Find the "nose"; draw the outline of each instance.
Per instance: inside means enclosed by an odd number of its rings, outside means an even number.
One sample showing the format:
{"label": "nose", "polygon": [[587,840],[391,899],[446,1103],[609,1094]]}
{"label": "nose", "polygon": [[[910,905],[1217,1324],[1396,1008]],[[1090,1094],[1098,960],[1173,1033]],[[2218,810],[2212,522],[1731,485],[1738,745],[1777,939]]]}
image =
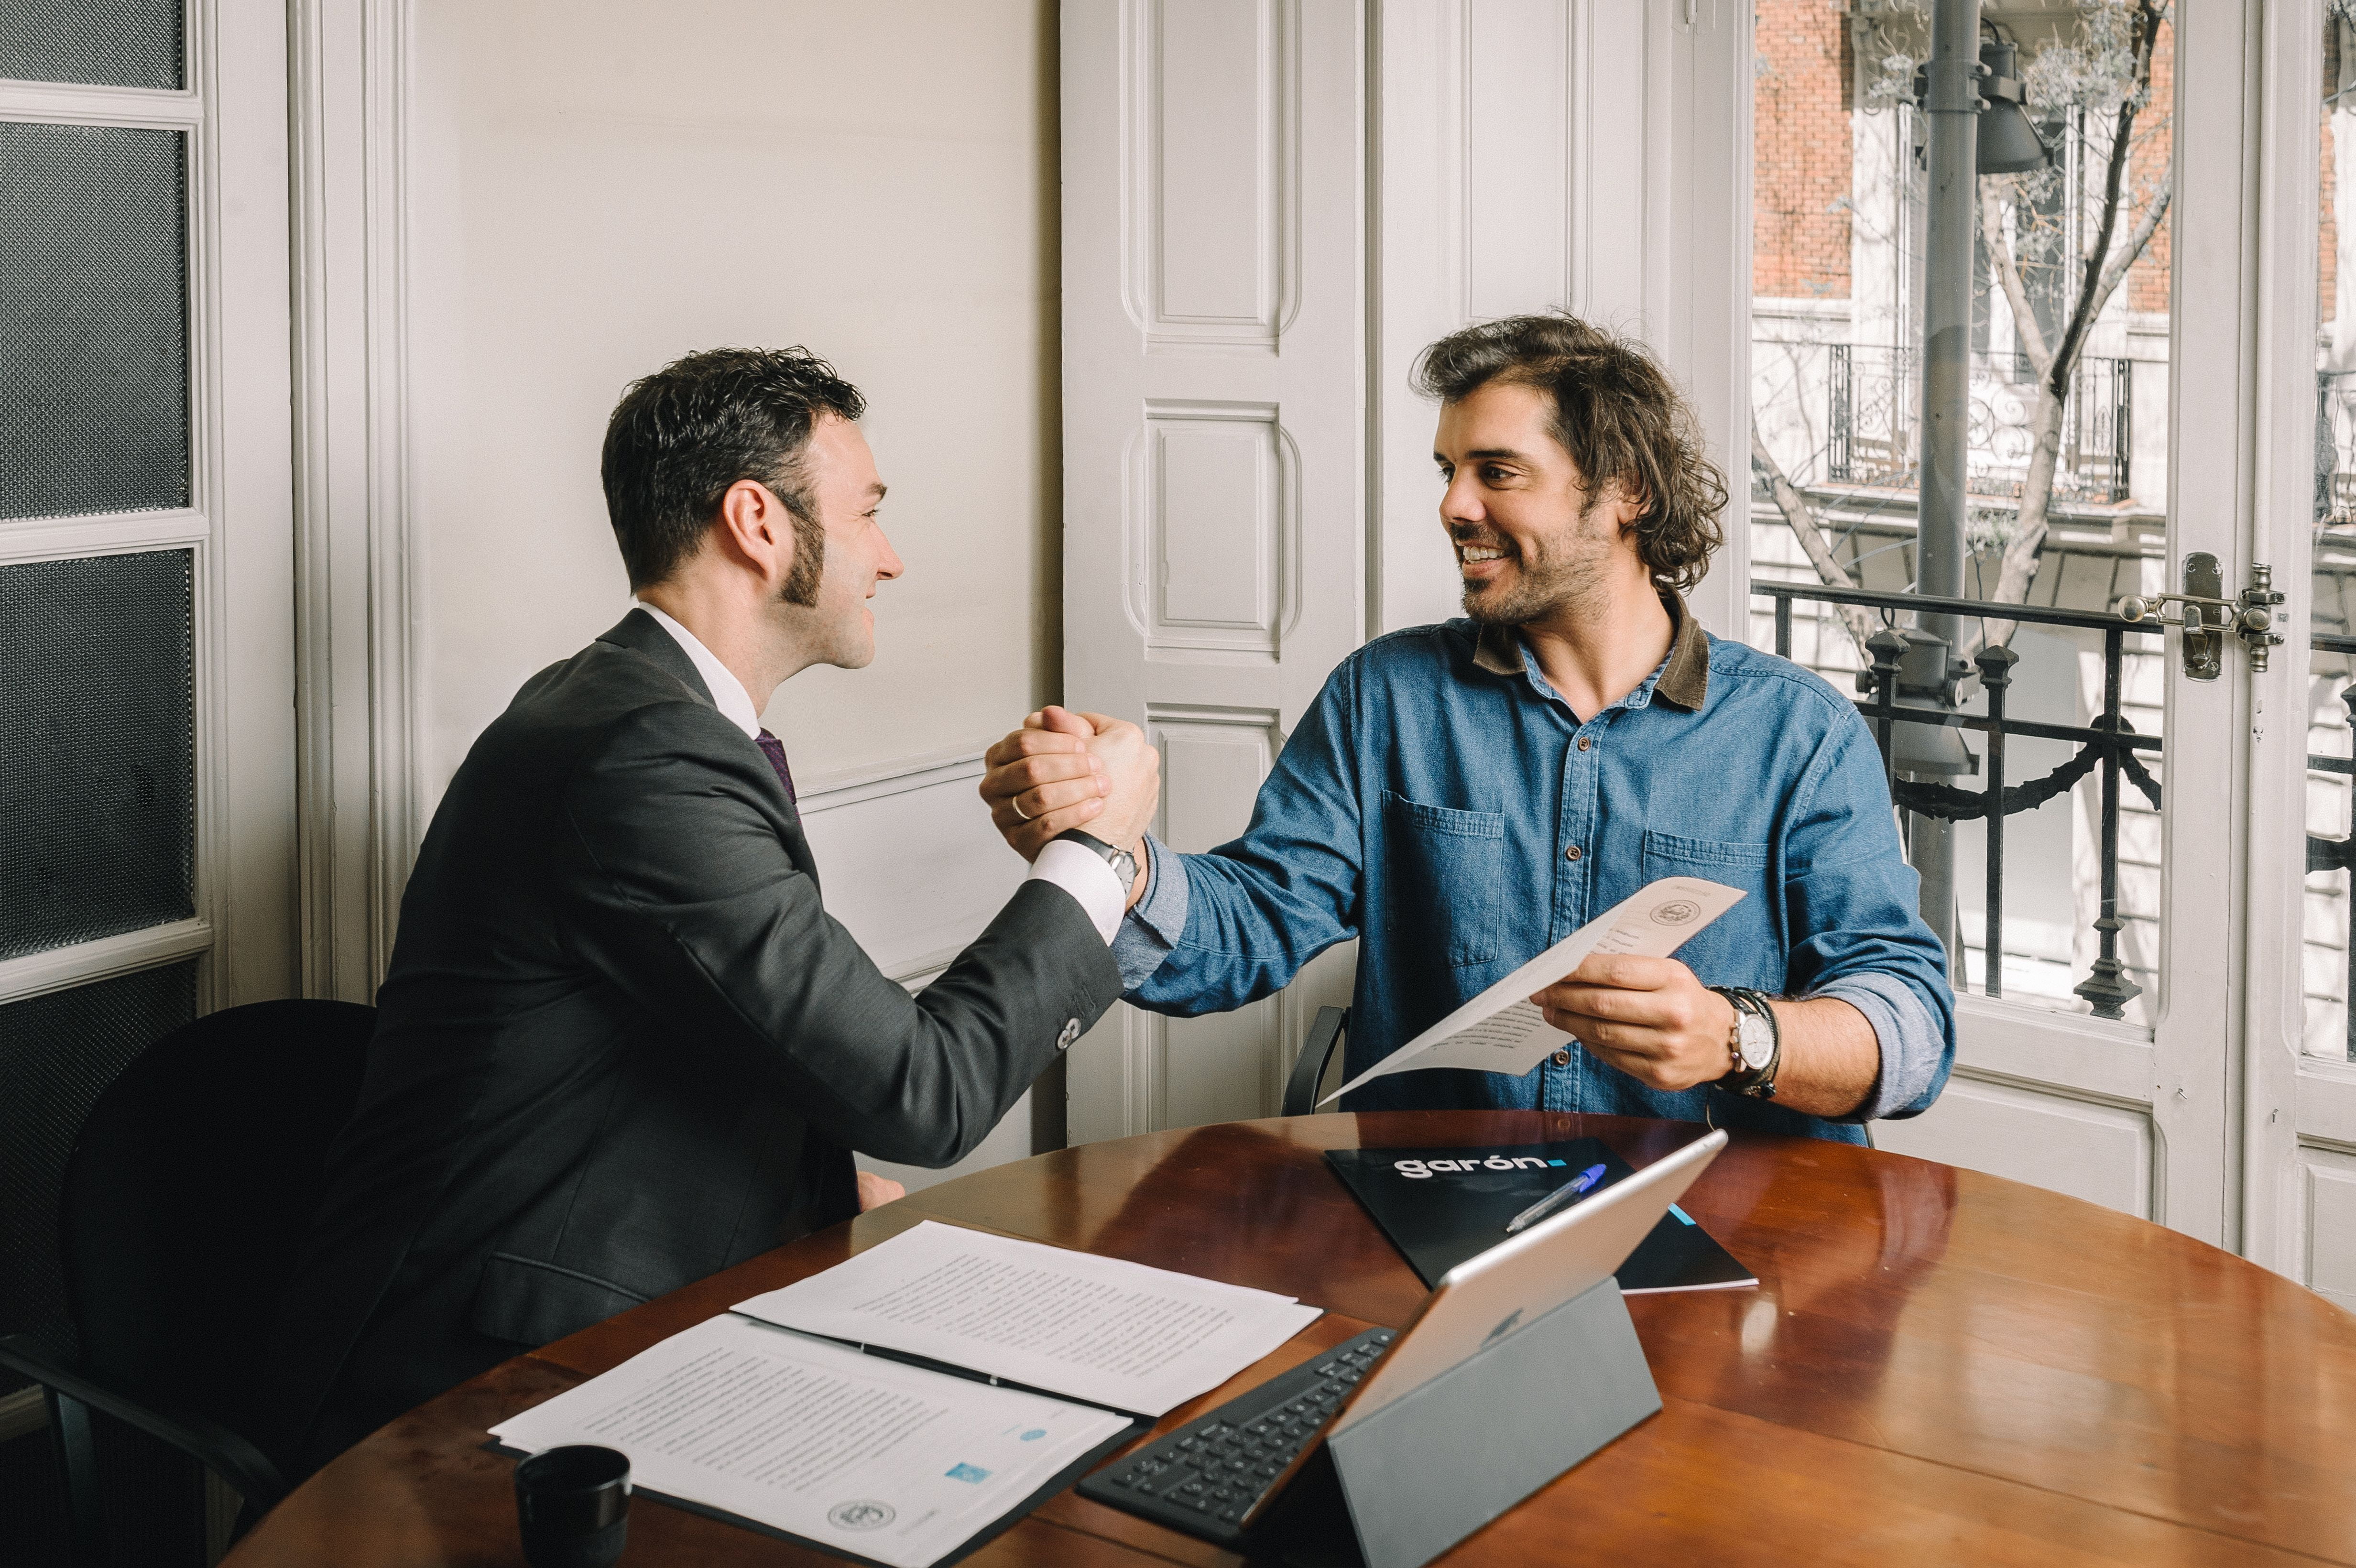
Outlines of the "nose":
{"label": "nose", "polygon": [[878,581],[896,580],[904,572],[904,565],[888,539],[878,528],[878,538],[882,545],[881,556],[876,566],[876,577]]}
{"label": "nose", "polygon": [[1478,525],[1485,520],[1485,509],[1481,503],[1478,487],[1469,471],[1459,470],[1450,481],[1440,501],[1440,517],[1444,526],[1452,531],[1461,527]]}

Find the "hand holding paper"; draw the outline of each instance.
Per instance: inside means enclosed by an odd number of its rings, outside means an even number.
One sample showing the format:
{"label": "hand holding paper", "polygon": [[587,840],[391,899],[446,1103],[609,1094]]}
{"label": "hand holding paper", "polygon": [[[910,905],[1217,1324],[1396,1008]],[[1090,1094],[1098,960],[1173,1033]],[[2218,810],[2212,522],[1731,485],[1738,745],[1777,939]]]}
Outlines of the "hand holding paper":
{"label": "hand holding paper", "polygon": [[1491,987],[1319,1103],[1324,1104],[1375,1078],[1399,1072],[1438,1067],[1460,1067],[1518,1076],[1530,1071],[1572,1036],[1549,1025],[1528,997],[1570,975],[1593,953],[1665,957],[1744,896],[1740,891],[1697,879],[1677,877],[1655,881]]}

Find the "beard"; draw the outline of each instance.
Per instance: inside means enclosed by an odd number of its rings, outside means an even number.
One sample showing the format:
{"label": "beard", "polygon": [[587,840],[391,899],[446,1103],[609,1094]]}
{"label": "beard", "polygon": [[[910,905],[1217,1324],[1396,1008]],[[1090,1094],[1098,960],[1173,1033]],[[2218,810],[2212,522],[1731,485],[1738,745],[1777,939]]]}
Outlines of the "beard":
{"label": "beard", "polygon": [[817,606],[823,572],[826,537],[823,525],[816,520],[806,520],[798,511],[789,510],[795,542],[795,557],[778,595],[785,603],[806,609]]}
{"label": "beard", "polygon": [[1612,552],[1612,541],[1589,521],[1595,504],[1591,498],[1582,508],[1574,526],[1557,538],[1537,541],[1534,551],[1526,554],[1502,540],[1491,541],[1459,534],[1457,543],[1489,545],[1507,549],[1519,569],[1503,581],[1464,587],[1462,603],[1466,614],[1483,625],[1521,626],[1578,603],[1596,592],[1602,565]]}

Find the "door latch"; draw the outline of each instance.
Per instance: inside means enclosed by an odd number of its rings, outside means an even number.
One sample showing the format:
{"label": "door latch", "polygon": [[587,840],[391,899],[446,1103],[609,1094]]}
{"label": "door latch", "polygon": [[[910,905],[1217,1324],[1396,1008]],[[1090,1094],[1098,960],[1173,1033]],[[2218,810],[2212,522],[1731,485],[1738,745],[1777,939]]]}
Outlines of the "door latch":
{"label": "door latch", "polygon": [[[2186,555],[2183,564],[2184,592],[2124,597],[2115,607],[2121,618],[2133,624],[2149,619],[2181,629],[2182,672],[2190,679],[2214,680],[2222,674],[2224,640],[2228,633],[2239,636],[2248,651],[2253,672],[2264,673],[2268,667],[2271,648],[2282,645],[2284,637],[2274,631],[2275,610],[2286,597],[2271,586],[2271,566],[2260,563],[2251,566],[2249,584],[2236,599],[2224,599],[2222,569],[2216,557],[2204,551]],[[2168,603],[2181,605],[2179,616],[2172,619],[2158,612]]]}

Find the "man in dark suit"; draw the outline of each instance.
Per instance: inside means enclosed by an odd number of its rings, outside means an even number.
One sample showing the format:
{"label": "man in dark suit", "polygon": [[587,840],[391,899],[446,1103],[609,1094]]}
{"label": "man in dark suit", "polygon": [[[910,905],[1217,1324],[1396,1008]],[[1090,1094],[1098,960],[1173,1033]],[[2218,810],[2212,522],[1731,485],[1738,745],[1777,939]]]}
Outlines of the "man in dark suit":
{"label": "man in dark suit", "polygon": [[[1122,988],[1108,944],[1131,895],[1134,848],[1157,792],[1153,751],[1130,725],[1098,741],[1089,767],[1012,804],[1032,873],[984,933],[919,997],[886,978],[824,909],[782,744],[756,717],[780,682],[815,663],[859,668],[873,656],[868,597],[903,569],[875,518],[884,488],[857,423],[863,400],[823,362],[799,350],[695,354],[630,388],[612,418],[602,464],[608,507],[638,605],[584,651],[533,677],[477,742],[442,800],[408,885],[359,1107],[331,1157],[327,1193],[280,1324],[280,1450],[302,1475],[398,1413],[499,1361],[841,1219],[897,1188],[854,1173],[851,1152],[937,1167],[963,1157]],[[1057,838],[1085,821],[1099,837]]]}

